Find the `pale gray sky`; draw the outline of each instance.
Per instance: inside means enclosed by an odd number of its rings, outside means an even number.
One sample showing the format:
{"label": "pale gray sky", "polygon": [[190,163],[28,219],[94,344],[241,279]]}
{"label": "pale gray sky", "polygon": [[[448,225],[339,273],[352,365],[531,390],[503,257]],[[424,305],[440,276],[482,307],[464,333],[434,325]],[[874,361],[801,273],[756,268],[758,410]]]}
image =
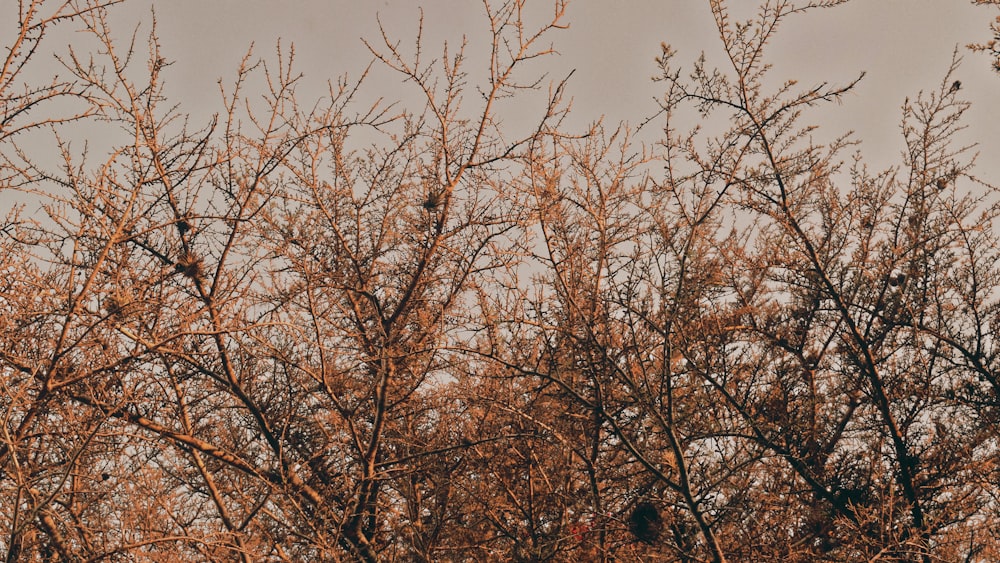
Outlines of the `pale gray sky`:
{"label": "pale gray sky", "polygon": [[[804,86],[826,81],[842,85],[866,70],[867,76],[842,105],[831,105],[806,115],[806,121],[820,125],[821,142],[854,129],[867,162],[878,169],[898,161],[903,145],[899,126],[903,99],[938,87],[956,48],[964,61],[956,77],[963,82],[962,96],[974,103],[967,116],[965,140],[979,142],[979,176],[1000,185],[1000,75],[992,71],[989,57],[966,50],[966,43],[989,40],[989,24],[998,12],[997,7],[978,7],[966,0],[854,0],[846,5],[789,17],[769,50],[774,83],[796,78]],[[296,67],[305,75],[299,91],[302,102],[309,104],[324,93],[326,82],[346,73],[355,77],[372,58],[360,39],[380,40],[376,17],[380,17],[388,32],[408,44],[415,35],[420,5],[424,8],[426,53],[439,56],[443,40],[455,47],[465,34],[469,41],[469,70],[473,72],[487,64],[480,54],[486,45],[484,8],[479,0],[131,0],[113,10],[113,22],[123,40],[139,24],[139,49],[144,48],[154,5],[164,56],[173,63],[166,75],[168,102],[179,103],[181,113],[192,113],[194,127],[221,109],[218,80],[230,85],[240,60],[252,43],[257,56],[274,61],[277,41],[296,47]],[[550,36],[560,54],[528,69],[557,81],[575,70],[567,90],[574,100],[574,126],[580,127],[602,116],[612,125],[622,120],[637,124],[658,110],[654,100],[663,87],[651,81],[662,41],[674,46],[680,62],[691,63],[704,50],[711,64],[724,65],[707,0],[571,0],[566,20],[571,26]],[[414,93],[394,75],[380,72],[367,82],[364,98],[395,100]],[[543,108],[527,99],[504,109],[505,125],[530,124]],[[63,53],[68,42],[79,44],[80,35],[60,34],[49,39],[48,50]],[[758,3],[753,0],[731,0],[732,7],[749,13]],[[550,0],[529,0],[529,6],[550,10]],[[658,124],[647,130],[652,139],[658,132]]]}
{"label": "pale gray sky", "polygon": [[[983,165],[1000,153],[1000,76],[992,72],[987,56],[970,53],[964,45],[987,39],[996,8],[977,7],[964,0],[855,0],[846,5],[789,18],[770,49],[775,79],[796,78],[804,85],[824,81],[843,84],[865,70],[868,76],[844,103],[813,114],[830,137],[849,129],[855,129],[872,164],[885,164],[901,150],[900,107],[906,97],[938,86],[956,46],[964,62],[959,72],[964,94],[971,102],[968,136],[979,141]],[[370,58],[361,41],[362,36],[378,41],[377,14],[393,35],[409,40],[415,31],[418,5],[424,6],[427,47],[436,55],[444,39],[454,45],[467,33],[474,49],[484,30],[481,2],[470,0],[382,0],[378,1],[316,0],[174,0],[154,3],[165,56],[175,62],[168,76],[170,91],[194,113],[217,108],[217,79],[229,79],[252,41],[259,56],[272,57],[277,40],[295,44],[299,69],[305,74],[305,92],[314,87],[319,95],[326,80],[347,73],[355,75]],[[638,122],[653,112],[660,86],[651,82],[660,43],[667,42],[679,52],[680,60],[691,61],[704,50],[711,59],[720,45],[705,0],[575,0],[568,9],[569,29],[552,35],[560,55],[544,63],[553,80],[576,70],[570,86],[577,120],[582,124],[605,114],[607,120]],[[123,21],[148,20],[152,0],[132,0],[121,15]],[[402,90],[394,79],[369,83],[369,95],[397,96]],[[757,4],[749,0],[730,2],[737,7]]]}

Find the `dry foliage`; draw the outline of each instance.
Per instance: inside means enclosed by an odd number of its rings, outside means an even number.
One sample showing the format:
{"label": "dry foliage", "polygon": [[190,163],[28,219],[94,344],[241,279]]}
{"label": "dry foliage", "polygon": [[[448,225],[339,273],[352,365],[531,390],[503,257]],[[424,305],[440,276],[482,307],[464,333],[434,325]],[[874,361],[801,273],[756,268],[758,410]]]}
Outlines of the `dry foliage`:
{"label": "dry foliage", "polygon": [[[369,45],[375,63],[392,70],[422,98],[414,108],[365,103],[355,82],[337,82],[324,100],[298,100],[292,50],[258,62],[250,54],[223,92],[219,117],[195,127],[162,93],[170,69],[153,33],[145,56],[108,29],[112,1],[53,2],[23,2],[0,76],[0,196],[31,202],[7,214],[0,235],[0,549],[9,561],[893,561],[992,561],[1000,558],[1000,398],[998,189],[976,175],[973,152],[956,141],[967,106],[953,67],[936,87],[902,106],[903,158],[893,169],[870,171],[849,136],[825,142],[808,121],[810,107],[838,100],[856,84],[807,86],[773,82],[765,55],[778,23],[798,12],[842,3],[767,1],[752,21],[734,22],[722,0],[709,1],[727,59],[718,69],[704,59],[683,70],[666,44],[659,58],[662,134],[656,146],[638,145],[629,126],[566,132],[566,83],[555,83],[540,102],[537,125],[520,139],[504,132],[501,100],[543,83],[526,62],[549,55],[567,6],[557,0],[543,22],[528,18],[522,1],[483,4],[492,47],[488,65],[467,63],[463,45],[429,60],[419,32],[411,45],[385,35]],[[24,77],[45,30],[81,24],[99,54],[62,56],[69,78],[36,85]],[[60,137],[61,128],[82,121],[116,140],[107,154],[87,156]],[[21,134],[52,130],[61,161],[34,158]],[[686,132],[677,124],[701,114],[704,126]]]}

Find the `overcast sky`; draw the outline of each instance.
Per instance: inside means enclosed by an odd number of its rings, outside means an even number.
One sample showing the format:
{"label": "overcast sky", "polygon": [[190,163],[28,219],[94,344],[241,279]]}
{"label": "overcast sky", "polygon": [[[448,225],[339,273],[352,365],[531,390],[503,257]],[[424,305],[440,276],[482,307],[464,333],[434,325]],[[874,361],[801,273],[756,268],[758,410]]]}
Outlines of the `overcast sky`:
{"label": "overcast sky", "polygon": [[[967,51],[965,44],[989,39],[989,24],[997,13],[996,7],[978,7],[965,0],[855,0],[846,5],[788,18],[769,51],[775,80],[796,79],[805,85],[826,81],[842,85],[865,70],[866,78],[841,106],[834,105],[812,115],[829,138],[853,128],[870,163],[880,166],[890,163],[901,151],[900,108],[905,98],[939,85],[956,48],[964,61],[957,77],[963,82],[962,94],[974,104],[968,115],[968,138],[980,142],[982,170],[1000,184],[1000,150],[1000,75],[991,71],[989,57]],[[378,16],[390,34],[409,41],[415,32],[419,6],[424,6],[426,47],[436,54],[445,39],[455,46],[464,34],[469,38],[473,66],[483,63],[475,58],[475,48],[484,41],[485,20],[481,2],[474,0],[211,0],[131,0],[115,13],[123,31],[142,21],[140,36],[147,31],[154,2],[165,57],[174,62],[167,76],[170,97],[196,116],[218,111],[218,79],[231,81],[239,61],[253,42],[257,56],[273,57],[277,41],[295,45],[298,69],[305,75],[302,92],[321,94],[327,81],[347,73],[354,76],[371,60],[361,38],[378,41]],[[692,61],[704,50],[711,61],[721,65],[718,36],[706,0],[571,0],[567,17],[570,27],[551,36],[559,55],[546,60],[544,69],[553,80],[574,72],[570,85],[576,119],[581,126],[603,115],[609,123],[624,120],[636,123],[655,112],[660,86],[649,79],[657,72],[654,60],[662,41],[674,46],[681,61]],[[396,77],[381,76],[369,83],[366,95],[393,98],[403,91]],[[751,0],[734,0],[731,4],[743,8],[757,4]],[[530,0],[529,5],[548,6],[548,0]]]}

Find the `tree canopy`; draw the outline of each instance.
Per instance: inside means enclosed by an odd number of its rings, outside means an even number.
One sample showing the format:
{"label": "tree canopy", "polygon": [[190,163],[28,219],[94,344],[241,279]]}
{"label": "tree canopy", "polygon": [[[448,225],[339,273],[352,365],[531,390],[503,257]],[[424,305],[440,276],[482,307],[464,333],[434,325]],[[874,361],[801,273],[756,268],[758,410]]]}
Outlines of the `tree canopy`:
{"label": "tree canopy", "polygon": [[[572,82],[543,75],[532,62],[552,55],[574,11],[562,0],[529,11],[524,0],[483,1],[486,54],[427,44],[414,21],[415,39],[367,38],[373,66],[392,72],[419,97],[366,99],[365,78],[336,80],[320,99],[302,99],[292,47],[260,59],[248,54],[232,79],[220,82],[218,113],[200,123],[165,94],[173,70],[157,36],[124,36],[110,25],[119,0],[28,0],[7,6],[0,74],[0,197],[9,208],[0,227],[0,552],[12,561],[1000,561],[1000,187],[979,172],[976,148],[962,137],[968,108],[957,72],[959,60],[901,107],[901,157],[891,168],[873,169],[852,134],[822,142],[812,113],[853,93],[863,74],[843,83],[802,84],[773,72],[768,48],[785,19],[847,1],[764,0],[757,13],[741,21],[723,0],[708,0],[724,58],[685,64],[668,43],[655,56],[659,99],[647,123],[570,126]],[[56,29],[83,30],[49,76],[37,53]],[[504,122],[511,100],[531,107],[532,127],[511,129]],[[996,41],[973,45],[969,64],[993,64]],[[57,155],[37,152],[40,135],[55,143]]]}

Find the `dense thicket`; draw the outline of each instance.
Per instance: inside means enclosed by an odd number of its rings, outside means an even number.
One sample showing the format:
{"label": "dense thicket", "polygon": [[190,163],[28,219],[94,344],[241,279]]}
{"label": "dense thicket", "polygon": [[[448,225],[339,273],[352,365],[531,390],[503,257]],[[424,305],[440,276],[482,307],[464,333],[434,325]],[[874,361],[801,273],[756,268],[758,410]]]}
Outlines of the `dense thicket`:
{"label": "dense thicket", "polygon": [[[782,19],[829,2],[768,1],[752,21],[733,22],[722,0],[709,0],[726,58],[681,69],[667,45],[658,58],[661,96],[657,145],[637,145],[630,127],[567,128],[566,83],[543,83],[526,62],[550,54],[552,35],[567,23],[563,1],[553,3],[548,21],[531,21],[520,2],[487,3],[484,29],[493,40],[484,76],[466,74],[466,53],[453,47],[434,60],[423,45],[382,37],[371,53],[422,98],[410,108],[361,100],[357,83],[338,82],[321,101],[297,99],[291,52],[243,64],[224,87],[217,118],[195,124],[162,93],[171,70],[154,34],[143,53],[108,28],[109,1],[37,1],[4,7],[6,60],[0,71],[0,199],[15,204],[0,227],[0,547],[8,561],[478,561],[995,561],[1000,559],[1000,349],[998,189],[976,174],[973,151],[956,140],[967,106],[953,67],[937,86],[902,107],[903,159],[887,170],[871,170],[852,139],[812,128],[811,108],[836,101],[855,85],[803,85],[769,73],[767,45]],[[93,46],[62,54],[61,79],[34,81],[37,47],[56,26],[82,26]],[[547,95],[528,98],[540,120],[520,138],[503,129],[505,101],[528,86]],[[89,152],[66,140],[80,131],[111,146]],[[58,157],[33,153],[40,137],[56,140]]]}

